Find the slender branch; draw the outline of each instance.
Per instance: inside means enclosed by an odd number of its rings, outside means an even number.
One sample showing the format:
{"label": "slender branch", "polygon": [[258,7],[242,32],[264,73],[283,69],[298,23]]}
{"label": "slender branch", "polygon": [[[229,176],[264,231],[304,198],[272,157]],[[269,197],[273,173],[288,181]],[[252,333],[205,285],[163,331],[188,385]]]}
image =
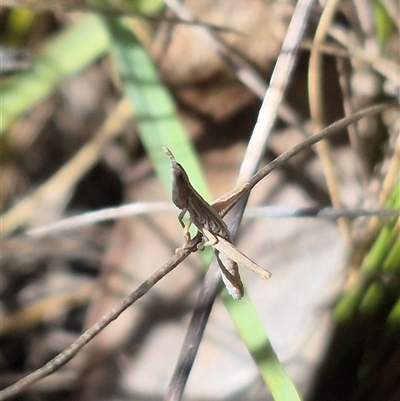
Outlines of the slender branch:
{"label": "slender branch", "polygon": [[[180,401],[201,340],[208,317],[211,310],[208,305],[214,301],[220,277],[215,274],[216,269],[213,264],[206,275],[202,290],[198,300],[198,307],[204,306],[202,310],[196,310],[192,317],[191,322],[182,347],[179,359],[169,385],[168,391],[163,401]],[[319,141],[325,139],[343,129],[349,125],[368,115],[379,113],[396,105],[393,103],[386,103],[384,104],[370,107],[356,113],[350,117],[346,117],[334,123],[327,127],[318,134],[301,143],[292,149],[276,158],[252,177],[248,182],[247,190],[243,191],[220,215],[224,215],[235,206],[238,202],[242,201],[254,187],[259,182],[275,169],[302,151],[310,147]],[[233,214],[227,227],[237,226],[241,217],[237,214]],[[210,293],[209,288],[214,289],[214,293]],[[209,298],[205,299],[207,293]]]}
{"label": "slender branch", "polygon": [[312,146],[323,139],[326,139],[341,130],[348,127],[350,125],[367,116],[380,113],[392,107],[398,107],[397,102],[390,102],[372,106],[364,109],[351,116],[343,118],[333,123],[321,131],[321,132],[302,142],[290,150],[280,155],[254,175],[248,182],[248,186],[247,191],[244,191],[224,212],[225,215],[240,200],[249,192],[264,178],[275,169],[289,160],[296,155]]}
{"label": "slender branch", "polygon": [[265,217],[280,218],[308,218],[312,217],[323,218],[333,220],[344,217],[351,219],[355,219],[361,217],[372,217],[385,218],[400,217],[400,211],[392,209],[337,209],[329,207],[322,207],[324,208],[317,207],[295,208],[288,206],[261,206],[248,208],[244,216],[248,218],[261,218]]}
{"label": "slender branch", "polygon": [[0,392],[0,399],[4,401],[12,398],[23,392],[27,388],[39,380],[49,375],[71,360],[79,351],[83,347],[109,325],[113,321],[117,319],[125,310],[140,298],[146,294],[155,284],[176,267],[193,252],[197,250],[197,246],[201,239],[201,235],[197,235],[194,239],[189,242],[179,249],[169,261],[153,274],[135,290],[126,297],[112,310],[105,315],[87,330],[74,342],[67,348],[43,366]]}
{"label": "slender branch", "polygon": [[[296,6],[279,56],[266,94],[260,93],[263,100],[256,124],[253,130],[239,174],[238,180],[246,181],[253,175],[258,168],[278,111],[279,107],[282,103],[283,95],[289,83],[297,58],[299,46],[307,23],[314,0],[300,0]],[[188,332],[188,336],[191,331],[199,334],[193,343],[186,337],[185,342],[181,350],[179,363],[185,361],[183,365],[176,367],[181,370],[182,374],[176,371],[170,383],[169,388],[174,395],[167,401],[179,401],[183,393],[191,367],[194,361],[201,338],[211,310],[204,308],[199,315],[199,320],[192,319]],[[237,206],[226,221],[233,238],[238,229],[246,204],[247,197],[242,196],[240,204],[233,202]],[[213,303],[216,297],[220,277],[212,275],[217,263],[213,262],[206,275],[206,279],[214,289],[214,292],[209,293],[207,302]],[[235,73],[244,83],[246,74],[247,68],[245,66]],[[258,85],[259,81],[254,82],[248,82],[255,90]],[[180,376],[179,390],[173,379]],[[256,77],[250,69],[250,78]],[[293,386],[292,395],[298,395]],[[254,358],[259,361],[259,357],[253,354]],[[198,303],[203,302],[200,297]],[[169,5],[173,0],[168,0]],[[269,378],[264,378],[268,382]],[[255,83],[256,87],[251,84]]]}
{"label": "slender branch", "polygon": [[[96,323],[87,330],[72,344],[42,367],[10,386],[0,392],[0,399],[5,401],[21,393],[27,388],[39,380],[49,375],[71,360],[79,351],[82,348],[114,320],[115,320],[130,306],[149,291],[155,284],[176,267],[193,252],[197,251],[197,246],[201,240],[201,234],[198,234],[195,238],[186,244],[179,250],[175,254],[169,261],[153,274],[135,290],[122,300],[115,308],[105,315]],[[242,193],[242,197],[235,200],[232,205],[226,212],[230,209],[259,182],[275,169],[297,154],[313,145],[322,139],[324,139],[345,128],[349,125],[368,115],[377,114],[391,107],[397,106],[397,103],[387,103],[366,108],[354,114],[353,116],[344,118],[332,124],[316,135],[298,145],[289,151],[279,156],[253,176],[250,180],[247,191]],[[217,288],[210,278],[210,284],[205,287]]]}
{"label": "slender branch", "polygon": [[[200,344],[206,324],[217,294],[221,276],[218,267],[212,264],[205,277],[191,319],[181,350],[174,372],[170,380],[170,383],[163,401],[176,401],[181,399],[187,380]],[[181,352],[186,349],[189,352]]]}

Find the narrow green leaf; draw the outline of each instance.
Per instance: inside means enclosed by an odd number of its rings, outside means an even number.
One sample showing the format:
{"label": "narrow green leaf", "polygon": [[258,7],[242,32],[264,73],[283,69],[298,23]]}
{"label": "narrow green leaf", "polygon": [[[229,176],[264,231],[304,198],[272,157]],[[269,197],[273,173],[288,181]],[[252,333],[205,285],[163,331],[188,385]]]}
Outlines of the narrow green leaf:
{"label": "narrow green leaf", "polygon": [[224,303],[232,319],[239,334],[258,366],[260,373],[268,387],[275,401],[300,401],[301,399],[294,384],[286,372],[274,350],[265,331],[265,329],[256,311],[248,293],[247,292],[243,300],[239,301],[234,301],[226,292],[223,297]]}
{"label": "narrow green leaf", "polygon": [[[400,265],[400,240],[398,232],[398,227],[396,230],[396,219],[390,219],[381,229],[376,239],[371,248],[364,258],[361,265],[360,274],[358,280],[342,297],[334,309],[334,316],[338,322],[343,322],[349,320],[354,313],[358,310],[364,313],[371,313],[374,308],[376,309],[382,294],[382,290],[381,283],[376,283],[380,273],[395,273],[399,271]],[[396,185],[386,205],[387,209],[399,209],[400,205],[400,185]],[[378,288],[381,290],[379,293]]]}
{"label": "narrow green leaf", "polygon": [[362,273],[365,277],[370,277],[380,271],[382,267],[385,258],[387,254],[387,247],[391,237],[392,227],[384,226],[381,230],[371,249],[364,259],[361,269]]}
{"label": "narrow green leaf", "polygon": [[170,93],[161,82],[156,69],[147,51],[141,44],[122,19],[110,18],[105,18],[104,22],[109,28],[113,38],[112,53],[123,82],[126,94],[132,103],[136,120],[138,125],[140,138],[154,164],[156,171],[162,182],[170,193],[171,183],[171,177],[169,161],[162,149],[163,146],[168,147],[174,154],[177,160],[184,160],[185,168],[191,173],[191,178],[197,189],[205,198],[210,199],[209,193],[202,174],[202,169],[191,144],[186,135],[185,129],[177,117],[175,103]]}
{"label": "narrow green leaf", "polygon": [[337,322],[343,322],[348,321],[357,309],[362,299],[363,294],[365,286],[365,280],[360,278],[345,294],[343,294],[341,298],[335,307],[333,313],[334,317]]}
{"label": "narrow green leaf", "polygon": [[390,15],[380,0],[375,0],[374,4],[375,22],[377,33],[378,38],[382,48],[386,45],[389,38],[395,33],[396,27],[392,20],[393,16]]}
{"label": "narrow green leaf", "polygon": [[1,110],[0,133],[4,132],[14,120],[32,108],[36,103],[49,95],[63,79],[80,71],[104,54],[109,44],[107,31],[96,16],[86,16],[81,21],[62,32],[54,38],[43,48],[34,64],[33,69],[13,79],[9,83],[5,82],[1,91]]}
{"label": "narrow green leaf", "polygon": [[360,304],[359,309],[360,313],[365,316],[367,315],[370,316],[377,312],[382,304],[385,298],[386,290],[387,290],[384,284],[380,282],[375,282],[370,285],[366,291]]}
{"label": "narrow green leaf", "polygon": [[396,273],[400,272],[400,239],[398,233],[397,233],[395,241],[383,263],[383,271],[386,272],[392,273]]}
{"label": "narrow green leaf", "polygon": [[[190,177],[192,183],[200,193],[209,199],[207,188],[198,159],[183,127],[176,115],[176,110],[172,96],[161,82],[150,57],[134,35],[121,19],[108,19],[104,21],[109,28],[112,36],[112,53],[123,82],[124,88],[134,107],[139,131],[140,138],[155,166],[156,172],[165,186],[170,189],[171,176],[169,162],[162,151],[162,145],[170,148],[179,162],[183,164]],[[257,364],[261,373],[276,401],[296,401],[301,400],[295,387],[280,362],[272,348],[262,323],[257,314],[248,295],[244,301],[233,301],[228,295],[224,299],[233,320],[243,340]],[[210,260],[208,255],[205,261],[207,265]]]}
{"label": "narrow green leaf", "polygon": [[398,330],[400,327],[400,300],[399,298],[391,310],[389,314],[387,320],[388,326],[389,328]]}

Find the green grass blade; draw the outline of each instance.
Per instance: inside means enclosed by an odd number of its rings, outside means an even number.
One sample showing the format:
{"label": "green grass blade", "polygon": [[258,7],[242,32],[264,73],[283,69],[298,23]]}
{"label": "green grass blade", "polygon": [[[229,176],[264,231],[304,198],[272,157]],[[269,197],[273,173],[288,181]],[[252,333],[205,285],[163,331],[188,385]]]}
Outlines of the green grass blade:
{"label": "green grass blade", "polygon": [[112,53],[123,82],[126,94],[133,104],[135,116],[139,130],[139,136],[149,155],[162,182],[170,192],[171,178],[169,161],[162,149],[163,145],[170,148],[178,160],[184,160],[185,166],[191,173],[191,178],[202,195],[209,199],[209,194],[202,175],[202,170],[191,143],[187,139],[185,130],[176,115],[175,104],[171,95],[161,82],[156,69],[151,60],[146,50],[121,19],[111,18],[104,18],[105,24],[109,27],[113,40]]}
{"label": "green grass blade", "polygon": [[375,0],[374,5],[374,11],[375,23],[377,34],[381,47],[381,49],[385,47],[390,37],[395,33],[396,27],[392,20],[393,16],[390,15],[380,0]]}
{"label": "green grass blade", "polygon": [[399,298],[391,310],[388,316],[387,322],[390,329],[393,330],[399,330],[400,328],[400,300]]}
{"label": "green grass blade", "polygon": [[109,11],[113,12],[118,11],[126,13],[127,16],[130,13],[135,13],[140,14],[144,16],[149,16],[154,15],[162,10],[165,5],[164,0],[120,0],[116,2],[112,0],[86,0],[86,4],[95,11],[99,10],[104,11]]}
{"label": "green grass blade", "polygon": [[34,64],[33,69],[10,80],[4,82],[1,92],[1,110],[0,133],[5,132],[14,120],[29,110],[41,100],[48,96],[62,80],[82,70],[106,52],[109,45],[109,38],[106,30],[97,17],[93,16],[86,16],[83,20],[67,29],[50,41],[42,50]]}
{"label": "green grass blade", "polygon": [[383,263],[383,271],[386,272],[395,274],[399,272],[400,268],[400,241],[399,234],[398,232],[394,235],[396,235],[395,241]]}
{"label": "green grass blade", "polygon": [[266,334],[265,329],[256,311],[248,293],[246,293],[243,301],[235,301],[227,293],[223,295],[223,300],[239,334],[257,364],[260,373],[268,387],[275,401],[300,401],[301,399],[295,386],[279,360]]}
{"label": "green grass blade", "polygon": [[[176,157],[185,167],[193,184],[201,194],[208,194],[207,187],[196,155],[183,127],[177,118],[176,111],[172,97],[160,80],[150,57],[134,35],[121,19],[108,19],[104,21],[109,28],[112,38],[112,52],[127,95],[131,100],[135,110],[140,138],[153,162],[157,173],[165,187],[169,189],[171,180],[169,162],[161,150],[161,146],[167,146],[173,151]],[[294,385],[281,364],[272,348],[262,323],[257,314],[249,296],[242,302],[234,301],[229,297],[224,298],[229,312],[243,340],[257,364],[261,373],[276,401],[298,401],[300,398]]]}
{"label": "green grass blade", "polygon": [[[378,309],[383,298],[381,285],[375,285],[377,280],[382,280],[379,278],[382,273],[398,274],[400,267],[400,247],[399,228],[396,224],[396,219],[390,219],[381,229],[376,239],[362,261],[359,279],[343,296],[334,309],[334,316],[338,322],[343,322],[349,320],[357,310],[364,314],[371,314]],[[391,196],[385,205],[389,209],[400,209],[400,184],[393,189]]]}

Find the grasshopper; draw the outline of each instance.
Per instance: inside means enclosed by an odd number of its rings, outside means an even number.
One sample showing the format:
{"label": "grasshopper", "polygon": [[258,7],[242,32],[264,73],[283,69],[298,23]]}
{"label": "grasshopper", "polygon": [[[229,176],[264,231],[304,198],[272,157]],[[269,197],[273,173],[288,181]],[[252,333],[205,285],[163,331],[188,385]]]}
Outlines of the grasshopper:
{"label": "grasshopper", "polygon": [[[203,197],[199,194],[191,184],[188,175],[182,166],[178,163],[170,150],[166,148],[163,148],[171,163],[172,179],[172,198],[173,202],[181,211],[178,216],[178,220],[183,228],[184,236],[186,242],[190,240],[189,228],[193,223],[203,235],[203,241],[201,247],[208,245],[213,247],[220,271],[222,279],[230,295],[235,299],[242,299],[244,291],[238,268],[238,264],[244,265],[265,279],[270,277],[271,273],[263,269],[234,247],[232,235],[231,234],[226,224],[221,218],[242,195],[248,191],[248,183],[243,184],[225,195],[219,198],[211,205],[205,201]],[[189,215],[189,222],[186,226],[183,220],[184,216],[188,211]]]}

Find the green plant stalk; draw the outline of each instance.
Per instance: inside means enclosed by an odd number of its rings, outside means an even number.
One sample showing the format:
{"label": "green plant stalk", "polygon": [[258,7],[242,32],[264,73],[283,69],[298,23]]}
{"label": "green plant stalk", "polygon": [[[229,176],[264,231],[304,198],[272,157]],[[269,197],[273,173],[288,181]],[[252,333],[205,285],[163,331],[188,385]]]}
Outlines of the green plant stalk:
{"label": "green plant stalk", "polygon": [[372,247],[364,259],[361,268],[361,274],[366,278],[370,278],[379,272],[382,268],[383,262],[387,256],[388,250],[392,237],[393,224],[390,224],[390,226],[387,225],[382,228],[379,234]]}
{"label": "green plant stalk", "polygon": [[392,330],[398,330],[400,327],[400,297],[392,308],[388,316],[387,321],[387,326]]}
{"label": "green plant stalk", "polygon": [[[390,222],[383,226],[370,250],[363,260],[360,271],[360,276],[352,288],[345,293],[334,309],[334,316],[338,322],[343,322],[351,318],[351,317],[359,307],[363,314],[370,314],[380,306],[377,303],[381,298],[374,300],[370,293],[368,293],[368,287],[373,292],[370,286],[373,284],[375,276],[381,273],[397,273],[400,268],[400,242],[398,228],[394,218]],[[394,188],[390,197],[386,204],[387,209],[400,209],[400,184]],[[371,313],[367,310],[369,305],[371,306]]]}
{"label": "green plant stalk", "polygon": [[394,23],[391,18],[393,18],[389,14],[384,6],[380,0],[375,0],[374,5],[374,11],[375,23],[377,32],[377,36],[380,44],[381,49],[384,49],[391,35],[395,32],[396,28]]}
{"label": "green plant stalk", "polygon": [[[398,218],[397,221],[393,221],[392,225],[393,227],[391,234],[391,238],[389,239],[390,245],[388,249],[387,255],[384,260],[383,265],[383,271],[389,273],[397,274],[400,270],[400,226]],[[400,185],[397,185],[394,189],[390,198],[388,202],[388,208],[396,209],[400,209]]]}
{"label": "green plant stalk", "polygon": [[357,309],[362,299],[363,293],[365,289],[365,280],[363,277],[359,277],[358,281],[347,291],[343,294],[341,298],[337,304],[334,308],[333,313],[336,322],[341,323],[348,321]]}
{"label": "green plant stalk", "polygon": [[363,295],[359,308],[359,312],[364,316],[371,316],[378,312],[381,305],[385,298],[386,291],[387,289],[383,283],[379,282],[372,282],[368,287]]}
{"label": "green plant stalk", "polygon": [[383,263],[383,271],[388,273],[392,273],[394,274],[399,272],[400,268],[400,240],[398,232],[395,234],[397,234],[393,245],[389,251],[389,252]]}
{"label": "green plant stalk", "polygon": [[[334,316],[338,322],[343,322],[351,318],[362,302],[363,304],[362,309],[363,313],[366,313],[366,309],[369,304],[367,300],[363,301],[364,296],[370,282],[374,280],[373,276],[382,271],[385,260],[388,254],[388,250],[387,247],[390,242],[391,234],[391,229],[385,226],[381,230],[369,253],[366,256],[363,261],[360,271],[360,275],[357,282],[342,297],[334,309]],[[375,302],[374,304],[374,310],[376,307]]]}
{"label": "green plant stalk", "polygon": [[[185,131],[176,115],[176,110],[172,97],[161,81],[150,57],[147,52],[121,19],[108,19],[104,21],[109,28],[113,43],[112,53],[123,82],[127,96],[131,99],[135,112],[140,138],[154,164],[157,173],[165,187],[170,191],[171,185],[171,178],[169,162],[162,151],[162,145],[170,148],[178,160],[183,164],[191,179],[192,183],[201,194],[209,199],[207,189],[200,165]],[[243,340],[257,364],[260,372],[276,401],[298,401],[300,398],[294,385],[284,369],[272,348],[264,328],[248,295],[244,301],[239,302],[229,299],[226,303],[229,312]],[[208,265],[210,261],[208,256],[205,261]]]}
{"label": "green plant stalk", "polygon": [[388,208],[396,209],[400,209],[400,182],[393,190],[393,191],[389,200],[388,201]]}

